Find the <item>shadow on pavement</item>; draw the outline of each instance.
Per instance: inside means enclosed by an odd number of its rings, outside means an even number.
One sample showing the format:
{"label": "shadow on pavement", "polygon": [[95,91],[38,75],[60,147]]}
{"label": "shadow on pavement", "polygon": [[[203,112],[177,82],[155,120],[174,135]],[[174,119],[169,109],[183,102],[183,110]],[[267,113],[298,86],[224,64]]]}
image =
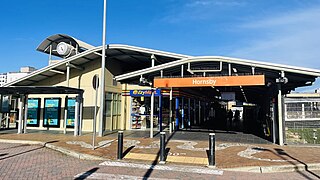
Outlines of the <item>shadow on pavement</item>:
{"label": "shadow on pavement", "polygon": [[[305,169],[306,171],[319,179],[320,179],[320,176],[319,176],[308,169],[308,168],[307,164],[302,161],[298,159],[293,157],[285,152],[283,149],[275,148],[276,152],[280,155],[283,155],[287,156],[292,159],[295,160],[300,163],[304,165],[305,167]],[[308,179],[312,179],[308,177],[307,177],[301,172],[298,171],[299,173]],[[291,164],[296,165],[293,162],[289,161]],[[279,156],[281,157],[283,156]],[[284,157],[283,159],[285,159]]]}
{"label": "shadow on pavement", "polygon": [[124,158],[135,146],[131,146],[125,150],[123,154],[123,157],[120,158]]}
{"label": "shadow on pavement", "polygon": [[1,158],[0,159],[1,160],[7,159],[17,156],[28,153],[34,151],[44,148],[44,146],[43,146],[29,150],[18,153],[11,155]]}
{"label": "shadow on pavement", "polygon": [[2,156],[5,156],[9,154],[7,153],[2,153],[4,154],[0,154],[0,158]]}
{"label": "shadow on pavement", "polygon": [[13,146],[9,147],[0,149],[1,150],[12,149],[20,147],[31,146],[28,144],[19,144],[21,145]]}
{"label": "shadow on pavement", "polygon": [[[253,148],[253,149],[261,151],[267,151],[274,154],[275,155],[281,158],[281,159],[286,160],[291,164],[295,166],[295,170],[306,179],[314,179],[307,176],[304,172],[297,170],[300,168],[297,165],[297,164],[289,160],[294,160],[304,165],[306,171],[314,176],[318,179],[320,179],[320,176],[319,176],[308,169],[308,168],[307,164],[302,161],[295,158],[288,154],[282,149],[278,148],[274,148],[275,152],[271,150],[262,148]],[[289,158],[287,158],[283,156],[287,156]]]}
{"label": "shadow on pavement", "polygon": [[81,180],[85,179],[98,170],[100,168],[94,167],[96,168],[93,168],[88,171],[87,171],[79,176],[80,177],[75,178],[75,180]]}
{"label": "shadow on pavement", "polygon": [[[155,159],[152,163],[151,167],[155,167],[153,166],[157,165],[159,157],[160,157],[160,148],[158,151]],[[153,168],[149,168],[148,170],[143,177],[145,178],[149,178],[151,175],[153,171]],[[175,130],[169,137],[169,138],[166,139],[165,146],[166,147],[168,143],[173,137],[176,132]],[[166,151],[165,154],[166,152],[165,156],[165,160],[166,160],[168,152],[169,152],[170,148],[166,148],[165,151]]]}

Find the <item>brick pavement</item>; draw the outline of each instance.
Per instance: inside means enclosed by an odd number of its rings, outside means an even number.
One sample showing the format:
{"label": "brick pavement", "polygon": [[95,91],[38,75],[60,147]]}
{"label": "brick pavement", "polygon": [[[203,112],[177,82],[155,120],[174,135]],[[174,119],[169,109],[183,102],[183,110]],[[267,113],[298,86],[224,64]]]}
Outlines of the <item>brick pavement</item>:
{"label": "brick pavement", "polygon": [[[217,168],[232,168],[252,166],[264,166],[287,165],[291,165],[311,163],[320,163],[319,147],[304,147],[282,146],[271,144],[248,144],[217,141],[216,160],[216,164]],[[94,150],[82,147],[77,144],[67,144],[67,142],[82,142],[90,145],[92,141],[92,136],[89,134],[78,137],[75,137],[70,134],[67,135],[43,132],[37,132],[25,134],[16,134],[12,131],[5,133],[3,130],[0,134],[0,139],[19,140],[27,140],[47,142],[53,145],[77,152],[102,157],[106,159],[116,159],[117,145],[116,138],[116,134],[101,137],[97,137],[96,142],[108,142],[105,147],[101,147]],[[172,138],[166,146],[170,149],[168,159],[180,159],[173,157],[203,158],[207,158],[206,148],[208,147],[208,143],[206,139],[202,140],[197,140],[193,137],[195,144],[186,143],[186,140],[179,140]],[[123,150],[130,150],[129,153],[140,154],[150,154],[152,158],[142,160],[142,157],[139,161],[155,161],[154,157],[157,157],[159,149],[157,144],[159,144],[159,138],[157,137],[152,139],[144,137],[127,136],[125,133],[125,142],[128,145]],[[200,164],[184,161],[178,161],[170,160],[168,164],[188,164],[198,165]],[[129,156],[124,158],[130,162],[137,161],[138,158],[131,158]],[[189,137],[186,133],[184,137]],[[238,154],[242,152],[242,156]],[[199,165],[204,167],[204,164]]]}
{"label": "brick pavement", "polygon": [[78,159],[73,158],[38,145],[12,144],[6,144],[0,143],[0,179],[61,179],[65,178],[72,179],[74,175],[79,171],[87,171],[88,167],[92,166],[93,168],[98,162],[90,161],[86,161]]}
{"label": "brick pavement", "polygon": [[258,173],[234,172],[224,171],[223,175],[217,175],[197,173],[188,173],[184,172],[142,169],[131,167],[115,167],[98,165],[103,161],[90,161],[82,160],[67,156],[63,154],[38,145],[13,144],[5,143],[0,143],[0,179],[75,179],[76,175],[79,175],[80,179],[90,179],[93,177],[99,177],[103,179],[117,179],[132,177],[141,177],[137,179],[143,179],[142,177],[148,178],[175,179],[234,179],[236,180],[247,179],[315,179],[320,176],[320,171],[308,172],[273,173],[263,174]]}

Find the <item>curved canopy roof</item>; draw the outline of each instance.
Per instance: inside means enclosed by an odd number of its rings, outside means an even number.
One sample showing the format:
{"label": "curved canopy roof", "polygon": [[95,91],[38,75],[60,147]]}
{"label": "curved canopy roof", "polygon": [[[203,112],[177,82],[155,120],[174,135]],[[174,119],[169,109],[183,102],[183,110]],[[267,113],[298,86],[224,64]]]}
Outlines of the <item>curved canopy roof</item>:
{"label": "curved canopy roof", "polygon": [[[266,82],[270,82],[274,83],[282,72],[289,80],[283,89],[285,91],[293,90],[298,87],[310,85],[314,82],[317,77],[320,77],[320,70],[265,62],[235,58],[216,56],[198,56],[198,57],[179,54],[127,45],[113,44],[106,46],[106,68],[115,76],[115,80],[127,83],[138,83],[141,76],[150,81],[155,77],[161,74],[164,76],[181,76],[181,71],[184,71],[185,76],[191,76],[195,75],[202,76],[201,70],[212,69],[215,69],[211,72],[207,71],[206,76],[219,75],[230,75],[230,69],[232,69],[231,75],[242,74],[264,74],[266,78]],[[65,73],[67,68],[66,65],[68,63],[81,68],[85,68],[86,63],[93,61],[101,61],[102,50],[102,46],[94,47],[66,35],[57,34],[49,37],[40,44],[38,50],[48,53],[47,49],[50,44],[56,44],[62,41],[69,41],[72,43],[77,43],[79,46],[89,48],[69,58],[64,59],[57,63],[47,66],[32,73],[27,76],[10,83],[3,86],[29,86],[35,83],[46,79],[60,73]],[[152,68],[151,57],[156,57],[155,64]],[[196,73],[190,72],[190,67],[194,69],[200,70]],[[258,94],[261,87],[253,87]],[[110,64],[117,68],[110,69]]]}
{"label": "curved canopy roof", "polygon": [[[155,63],[156,65],[166,63],[184,58],[191,57],[189,56],[167,52],[161,51],[138,47],[126,45],[115,44],[106,46],[107,61],[106,65],[108,69],[108,63],[117,63],[118,67],[117,71],[112,70],[114,69],[109,69],[114,75],[118,75],[146,68],[151,66],[151,56],[154,55],[157,59]],[[101,61],[102,49],[102,45],[85,51],[77,54],[68,58],[55,63],[33,72],[28,75],[17,80],[6,84],[3,86],[28,86],[52,76],[59,74],[65,73],[67,68],[66,65],[68,63],[85,69],[85,64],[92,61]]]}
{"label": "curved canopy roof", "polygon": [[[88,49],[94,48],[94,46],[88,44],[82,41],[68,35],[62,34],[56,34],[48,37],[43,41],[40,44],[37,48],[36,50],[49,54],[50,52],[50,45],[52,45],[51,49],[55,50],[58,43],[59,44],[61,42],[66,42],[66,43],[71,45],[76,48],[77,46],[78,48],[78,52],[82,52]],[[51,53],[56,56],[61,57],[56,51],[52,51]]]}
{"label": "curved canopy roof", "polygon": [[18,95],[23,94],[21,95],[30,94],[82,94],[84,91],[82,89],[74,88],[59,86],[54,86],[56,87],[50,86],[27,86],[29,87],[21,86],[15,86],[11,87],[0,87],[0,94],[4,94],[8,95],[9,94],[14,95]]}

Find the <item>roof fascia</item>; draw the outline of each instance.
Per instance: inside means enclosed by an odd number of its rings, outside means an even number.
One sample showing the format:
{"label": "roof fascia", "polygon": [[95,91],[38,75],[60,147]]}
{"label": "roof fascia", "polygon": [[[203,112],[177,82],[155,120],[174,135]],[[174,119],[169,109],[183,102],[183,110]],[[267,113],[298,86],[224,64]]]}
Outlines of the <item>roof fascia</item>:
{"label": "roof fascia", "polygon": [[83,52],[75,55],[66,59],[62,60],[60,60],[62,61],[45,67],[33,72],[26,76],[11,82],[4,85],[3,87],[6,87],[11,86],[15,84],[23,81],[47,71],[51,70],[62,65],[64,65],[69,62],[70,63],[74,60],[75,60],[82,57],[90,54],[101,50],[102,48],[102,46],[98,46],[100,47],[93,48],[89,50]]}
{"label": "roof fascia", "polygon": [[144,53],[152,54],[156,55],[165,56],[171,58],[180,59],[185,58],[189,58],[193,56],[186,55],[175,53],[168,52],[157,50],[145,48],[134,46],[119,44],[110,44],[109,47],[109,49],[123,49],[127,50],[136,51]]}
{"label": "roof fascia", "polygon": [[201,61],[205,62],[214,61],[219,61],[228,63],[245,65],[253,67],[258,67],[262,68],[282,71],[295,73],[314,76],[319,78],[320,74],[320,70],[314,69],[304,68],[279,64],[263,62],[241,59],[233,58],[218,56],[201,56],[197,57],[190,57],[181,59],[176,61],[170,62],[152,67],[132,72],[116,76],[115,77],[116,80],[123,80],[131,78],[137,76],[162,70],[176,66],[188,63],[197,62],[201,62]]}
{"label": "roof fascia", "polygon": [[[78,58],[79,58],[83,57],[92,53],[97,53],[97,52],[102,50],[102,46],[98,46],[96,47],[88,50],[63,60],[62,61],[45,67],[33,72],[26,76],[9,83],[3,85],[3,87],[7,87],[23,81],[28,79],[32,77],[60,66],[69,62],[70,63]],[[113,49],[122,49],[134,51],[138,51],[139,52],[153,54],[178,59],[184,58],[191,57],[186,55],[178,54],[162,51],[144,48],[134,46],[118,44],[109,44],[111,45],[106,45],[106,48]]]}

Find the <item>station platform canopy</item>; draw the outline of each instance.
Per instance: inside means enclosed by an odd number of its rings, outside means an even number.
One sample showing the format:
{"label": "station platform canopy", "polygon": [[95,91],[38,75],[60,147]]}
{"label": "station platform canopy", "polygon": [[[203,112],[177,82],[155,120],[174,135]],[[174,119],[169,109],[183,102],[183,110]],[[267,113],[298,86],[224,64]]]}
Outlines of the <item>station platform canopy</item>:
{"label": "station platform canopy", "polygon": [[10,87],[0,87],[0,94],[5,95],[19,95],[38,94],[82,94],[84,90],[80,89],[67,87],[61,86],[12,86]]}
{"label": "station platform canopy", "polygon": [[[316,78],[320,76],[320,70],[266,62],[220,56],[193,56],[185,55],[127,45],[115,44],[110,44],[105,47],[106,51],[106,67],[114,76],[114,80],[123,83],[153,85],[154,78],[159,77],[174,77],[229,76],[256,75],[264,75],[266,84],[258,86],[243,87],[242,90],[238,87],[215,87],[221,91],[235,91],[239,93],[244,90],[249,93],[254,94],[260,94],[281,81],[283,83],[282,90],[284,94],[288,93],[298,87],[300,87],[312,85]],[[31,86],[36,82],[44,80],[57,74],[65,74],[67,70],[67,63],[76,67],[85,69],[88,62],[96,61],[97,63],[101,63],[102,46],[95,47],[87,44],[85,50],[54,64],[47,66],[32,73],[25,77],[4,85],[5,87],[14,86]],[[53,46],[62,41],[78,43],[80,46],[81,42],[70,36],[57,34],[49,37],[44,40],[36,50],[49,54],[48,46],[53,45]]]}

